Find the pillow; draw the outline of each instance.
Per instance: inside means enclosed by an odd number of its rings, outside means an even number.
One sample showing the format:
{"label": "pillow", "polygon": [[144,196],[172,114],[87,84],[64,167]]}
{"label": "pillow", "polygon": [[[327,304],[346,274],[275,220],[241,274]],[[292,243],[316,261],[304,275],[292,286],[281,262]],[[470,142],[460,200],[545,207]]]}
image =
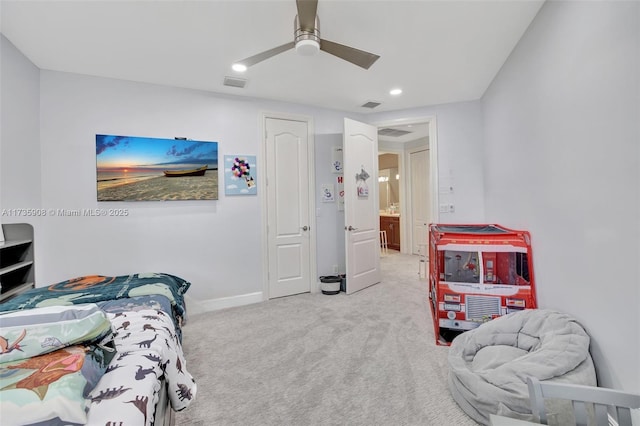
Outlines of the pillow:
{"label": "pillow", "polygon": [[24,359],[54,351],[63,347],[84,342],[98,341],[111,335],[111,325],[103,311],[95,304],[70,306],[54,306],[13,312],[0,315],[0,359],[0,363],[4,363]]}
{"label": "pillow", "polygon": [[46,424],[86,424],[86,398],[104,373],[115,352],[99,345],[74,345],[32,358],[0,364],[0,407],[3,425],[20,425],[47,422]]}
{"label": "pillow", "polygon": [[144,279],[149,278],[163,278],[167,281],[164,282],[171,282],[180,295],[184,295],[189,288],[191,284],[187,281],[179,277],[170,274],[162,273],[138,273],[138,278]]}

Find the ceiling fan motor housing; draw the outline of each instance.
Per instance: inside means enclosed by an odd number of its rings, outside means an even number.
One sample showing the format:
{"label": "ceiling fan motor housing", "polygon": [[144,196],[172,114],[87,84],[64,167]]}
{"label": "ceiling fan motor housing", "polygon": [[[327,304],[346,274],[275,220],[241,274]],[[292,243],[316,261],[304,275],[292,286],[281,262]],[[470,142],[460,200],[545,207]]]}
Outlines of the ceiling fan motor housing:
{"label": "ceiling fan motor housing", "polygon": [[296,15],[294,22],[294,34],[295,48],[297,53],[304,56],[311,56],[316,54],[320,49],[320,40],[319,21],[317,15],[315,18],[314,28],[306,29],[301,28],[299,17]]}

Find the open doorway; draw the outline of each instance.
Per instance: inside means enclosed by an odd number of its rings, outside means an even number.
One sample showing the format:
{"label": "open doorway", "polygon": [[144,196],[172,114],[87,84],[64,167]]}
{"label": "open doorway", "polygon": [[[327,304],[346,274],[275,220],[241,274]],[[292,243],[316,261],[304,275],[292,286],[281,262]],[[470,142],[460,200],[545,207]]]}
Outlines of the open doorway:
{"label": "open doorway", "polygon": [[381,240],[381,244],[386,243],[386,250],[401,251],[401,234],[400,219],[401,215],[400,204],[401,199],[400,192],[400,175],[399,160],[401,154],[390,152],[379,152],[378,159],[378,171],[379,209]]}
{"label": "open doorway", "polygon": [[[434,116],[425,118],[394,120],[390,122],[374,123],[378,127],[379,147],[379,155],[395,154],[398,159],[398,178],[399,186],[397,207],[394,211],[399,224],[400,253],[418,255],[425,251],[428,237],[428,225],[438,221],[437,201],[437,155],[436,124]],[[380,185],[380,199],[382,204],[387,187]],[[386,177],[383,167],[380,167],[380,176]],[[389,179],[396,178],[389,173]],[[381,218],[381,230],[383,230],[383,223]]]}

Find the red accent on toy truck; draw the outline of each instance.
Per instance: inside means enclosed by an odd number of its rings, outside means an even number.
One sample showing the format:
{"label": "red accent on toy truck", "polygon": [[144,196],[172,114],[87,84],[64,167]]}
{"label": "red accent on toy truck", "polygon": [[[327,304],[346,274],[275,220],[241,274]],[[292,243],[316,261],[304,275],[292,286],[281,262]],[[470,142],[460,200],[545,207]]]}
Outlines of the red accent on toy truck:
{"label": "red accent on toy truck", "polygon": [[429,296],[437,345],[449,345],[458,334],[476,328],[482,323],[517,310],[537,308],[530,234],[526,231],[516,230],[493,224],[474,224],[468,225],[446,224],[429,224]]}

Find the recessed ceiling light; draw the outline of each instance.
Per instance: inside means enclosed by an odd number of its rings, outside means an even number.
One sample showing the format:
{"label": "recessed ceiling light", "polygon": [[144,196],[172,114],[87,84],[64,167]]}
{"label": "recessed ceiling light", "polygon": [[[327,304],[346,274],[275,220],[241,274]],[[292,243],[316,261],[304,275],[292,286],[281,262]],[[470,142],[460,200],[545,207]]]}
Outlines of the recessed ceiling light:
{"label": "recessed ceiling light", "polygon": [[237,72],[244,72],[247,70],[247,66],[244,65],[240,63],[237,63],[232,65],[232,69]]}
{"label": "recessed ceiling light", "polygon": [[401,94],[402,93],[402,89],[398,88],[394,88],[396,89],[392,89],[389,93],[392,95],[396,96]]}

